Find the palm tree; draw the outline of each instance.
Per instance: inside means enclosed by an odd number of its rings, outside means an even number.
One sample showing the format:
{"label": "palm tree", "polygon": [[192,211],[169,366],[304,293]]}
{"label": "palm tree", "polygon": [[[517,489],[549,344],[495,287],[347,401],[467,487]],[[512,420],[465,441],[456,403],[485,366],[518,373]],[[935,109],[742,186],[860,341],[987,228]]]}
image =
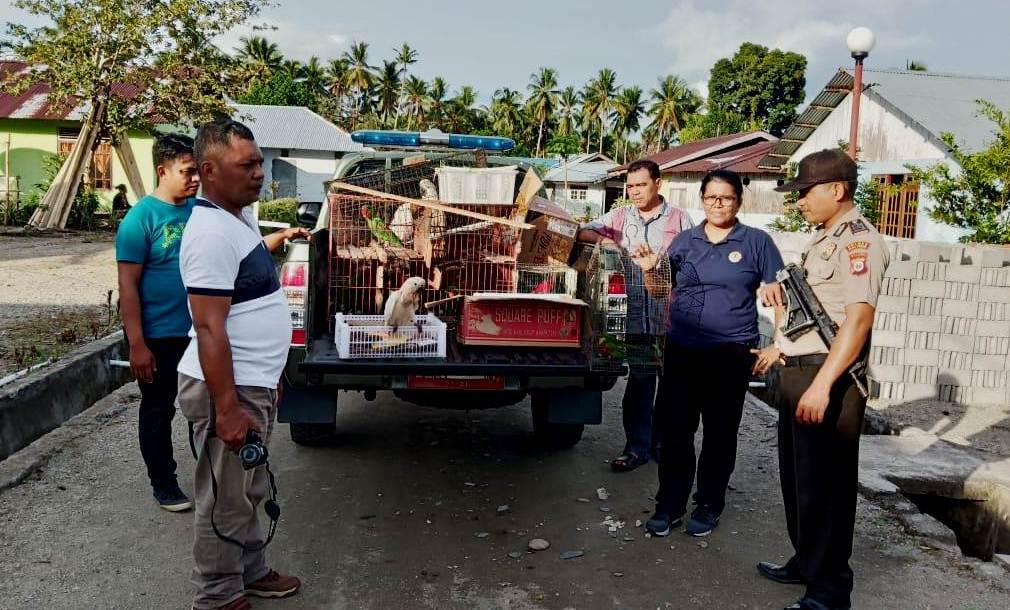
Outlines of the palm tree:
{"label": "palm tree", "polygon": [[379,110],[383,116],[383,120],[387,125],[391,115],[397,111],[398,103],[398,96],[401,89],[401,85],[398,67],[395,62],[388,61],[384,61],[382,69],[378,73],[376,80]]}
{"label": "palm tree", "polygon": [[497,134],[510,137],[519,132],[522,121],[521,107],[523,102],[521,94],[517,91],[509,88],[501,88],[494,93],[489,111],[489,118],[492,128]]}
{"label": "palm tree", "polygon": [[[428,100],[427,96],[428,92],[428,87],[426,82],[422,79],[415,76],[410,76],[404,86],[406,107],[409,109],[408,116],[408,125],[412,124],[419,129],[423,129],[424,116]],[[410,117],[413,117],[413,122]]]}
{"label": "palm tree", "polygon": [[411,48],[408,43],[404,42],[399,50],[393,49],[397,53],[395,61],[401,67],[399,74],[401,85],[397,107],[396,119],[394,123],[394,129],[398,127],[398,123],[404,100],[404,96],[407,77],[407,70],[409,66],[416,63],[418,55],[417,51]]}
{"label": "palm tree", "polygon": [[476,105],[477,92],[472,86],[466,85],[460,88],[459,92],[450,102],[450,106],[448,120],[448,124],[450,131],[461,132],[469,131],[474,121],[476,112],[475,103]]}
{"label": "palm tree", "polygon": [[302,78],[304,74],[304,69],[302,64],[296,60],[285,60],[280,66],[279,71],[289,77],[292,81],[296,81]]}
{"label": "palm tree", "polygon": [[367,91],[372,85],[374,78],[372,68],[368,63],[368,43],[362,42],[354,42],[349,50],[345,52],[343,58],[347,63],[346,86],[357,93],[357,98],[352,115],[351,123],[352,129],[356,126],[358,113],[364,104],[364,99]]}
{"label": "palm tree", "polygon": [[596,84],[595,79],[592,79],[584,85],[578,96],[580,107],[580,119],[583,131],[586,138],[585,151],[587,154],[590,148],[595,127],[595,123],[597,114],[598,103],[595,92]]}
{"label": "palm tree", "polygon": [[686,82],[678,76],[668,75],[658,79],[658,87],[650,91],[652,103],[648,110],[648,114],[653,118],[649,127],[656,146],[660,148],[669,144],[674,135],[678,134],[689,116],[697,111],[701,104],[701,99],[699,95],[688,87]]}
{"label": "palm tree", "polygon": [[606,124],[610,119],[613,112],[615,99],[617,93],[616,74],[611,68],[603,68],[598,72],[597,76],[593,81],[593,85],[591,90],[594,103],[595,115],[600,124],[599,139],[599,152],[603,153],[603,141],[606,130]]}
{"label": "palm tree", "polygon": [[642,89],[637,86],[622,89],[615,102],[615,111],[616,119],[615,130],[622,135],[624,142],[622,163],[627,163],[628,141],[631,134],[640,128],[640,120],[645,112],[645,103],[642,97]]}
{"label": "palm tree", "polygon": [[557,114],[558,122],[554,132],[560,136],[566,136],[574,134],[576,130],[576,120],[578,116],[579,108],[579,102],[578,95],[573,86],[568,86],[559,93],[558,102],[558,110]]}
{"label": "palm tree", "polygon": [[237,58],[243,66],[248,79],[266,80],[274,70],[280,67],[283,57],[276,44],[268,41],[263,37],[257,36],[240,38],[241,46],[236,48]]}
{"label": "palm tree", "polygon": [[347,90],[347,84],[348,64],[346,60],[342,58],[340,59],[332,59],[325,71],[324,86],[326,90],[336,101],[339,106]]}
{"label": "palm tree", "polygon": [[535,155],[540,156],[545,124],[552,115],[557,104],[559,90],[558,92],[557,71],[551,68],[541,67],[538,72],[531,74],[528,89],[530,95],[528,101],[532,115],[539,124],[535,150]]}
{"label": "palm tree", "polygon": [[445,97],[447,94],[448,86],[445,80],[440,76],[433,79],[428,90],[428,100],[429,106],[428,117],[431,122],[438,124],[444,119],[445,110]]}
{"label": "palm tree", "polygon": [[321,93],[325,90],[324,83],[326,79],[326,70],[320,63],[317,57],[313,56],[303,65],[302,74],[306,85],[314,95]]}

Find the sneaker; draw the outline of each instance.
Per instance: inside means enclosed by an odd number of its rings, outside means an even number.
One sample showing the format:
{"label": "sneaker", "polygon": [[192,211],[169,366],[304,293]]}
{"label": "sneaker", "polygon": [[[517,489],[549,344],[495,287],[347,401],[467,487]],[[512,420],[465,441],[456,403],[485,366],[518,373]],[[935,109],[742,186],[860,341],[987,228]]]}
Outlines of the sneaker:
{"label": "sneaker", "polygon": [[717,527],[720,517],[717,513],[705,506],[699,506],[693,511],[686,527],[686,531],[689,535],[697,537],[703,537],[708,535]]}
{"label": "sneaker", "polygon": [[165,510],[171,512],[179,512],[186,511],[192,508],[193,504],[192,500],[184,494],[176,483],[168,487],[160,489],[154,489],[153,495],[160,507]]}
{"label": "sneaker", "polygon": [[257,597],[266,598],[282,598],[292,595],[297,592],[300,587],[301,583],[297,577],[281,574],[271,569],[266,576],[255,582],[246,585],[245,594]]}
{"label": "sneaker", "polygon": [[[252,607],[249,601],[244,597],[240,597],[222,606],[217,607],[213,610],[252,610]],[[192,610],[196,610],[195,606]]]}
{"label": "sneaker", "polygon": [[657,511],[646,523],[646,531],[654,536],[663,537],[668,536],[674,527],[679,527],[683,522],[681,517],[674,518],[671,514]]}

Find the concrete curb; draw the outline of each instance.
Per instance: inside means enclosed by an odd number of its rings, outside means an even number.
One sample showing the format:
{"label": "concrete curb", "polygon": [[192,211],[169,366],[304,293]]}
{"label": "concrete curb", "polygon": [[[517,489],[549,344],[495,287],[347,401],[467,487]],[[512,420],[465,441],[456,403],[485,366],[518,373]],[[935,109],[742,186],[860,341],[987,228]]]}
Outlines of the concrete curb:
{"label": "concrete curb", "polygon": [[123,333],[118,332],[79,348],[51,366],[39,370],[0,388],[0,461],[5,459],[84,410],[128,381],[131,375],[128,369],[109,366],[109,359],[124,359],[128,349]]}
{"label": "concrete curb", "polygon": [[72,445],[77,439],[90,435],[98,428],[108,425],[139,399],[139,389],[132,383],[122,387],[97,402],[81,413],[71,418],[58,428],[42,436],[24,448],[0,462],[0,492],[19,484],[46,465],[53,457]]}

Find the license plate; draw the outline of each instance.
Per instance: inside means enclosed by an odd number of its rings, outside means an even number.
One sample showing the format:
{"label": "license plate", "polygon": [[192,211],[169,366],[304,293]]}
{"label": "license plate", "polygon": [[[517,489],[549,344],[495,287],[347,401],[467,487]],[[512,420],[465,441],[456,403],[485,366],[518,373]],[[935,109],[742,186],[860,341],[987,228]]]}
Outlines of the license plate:
{"label": "license plate", "polygon": [[408,375],[407,385],[408,389],[447,389],[470,390],[505,390],[505,378],[501,376],[442,376]]}

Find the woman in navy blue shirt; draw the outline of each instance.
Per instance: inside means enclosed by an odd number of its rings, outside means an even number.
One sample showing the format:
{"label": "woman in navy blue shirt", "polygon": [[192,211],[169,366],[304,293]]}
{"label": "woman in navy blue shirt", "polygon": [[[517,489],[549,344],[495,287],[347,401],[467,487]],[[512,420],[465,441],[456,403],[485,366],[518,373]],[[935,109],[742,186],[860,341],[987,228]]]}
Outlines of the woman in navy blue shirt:
{"label": "woman in navy blue shirt", "polygon": [[[737,437],[745,395],[754,365],[759,340],[756,295],[761,284],[774,282],[776,272],[783,267],[780,253],[770,237],[761,230],[741,224],[736,217],[742,204],[743,184],[737,173],[719,169],[704,176],[700,191],[706,218],[703,223],[677,236],[667,251],[675,274],[664,368],[656,403],[658,433],[661,449],[656,512],[646,525],[652,535],[664,536],[681,524],[696,472],[694,440],[700,420],[704,422],[704,436],[697,471],[696,505],[685,531],[694,536],[706,536],[716,527],[725,504],[725,492],[735,465]],[[645,247],[631,253],[645,270],[654,266],[658,256]]]}

